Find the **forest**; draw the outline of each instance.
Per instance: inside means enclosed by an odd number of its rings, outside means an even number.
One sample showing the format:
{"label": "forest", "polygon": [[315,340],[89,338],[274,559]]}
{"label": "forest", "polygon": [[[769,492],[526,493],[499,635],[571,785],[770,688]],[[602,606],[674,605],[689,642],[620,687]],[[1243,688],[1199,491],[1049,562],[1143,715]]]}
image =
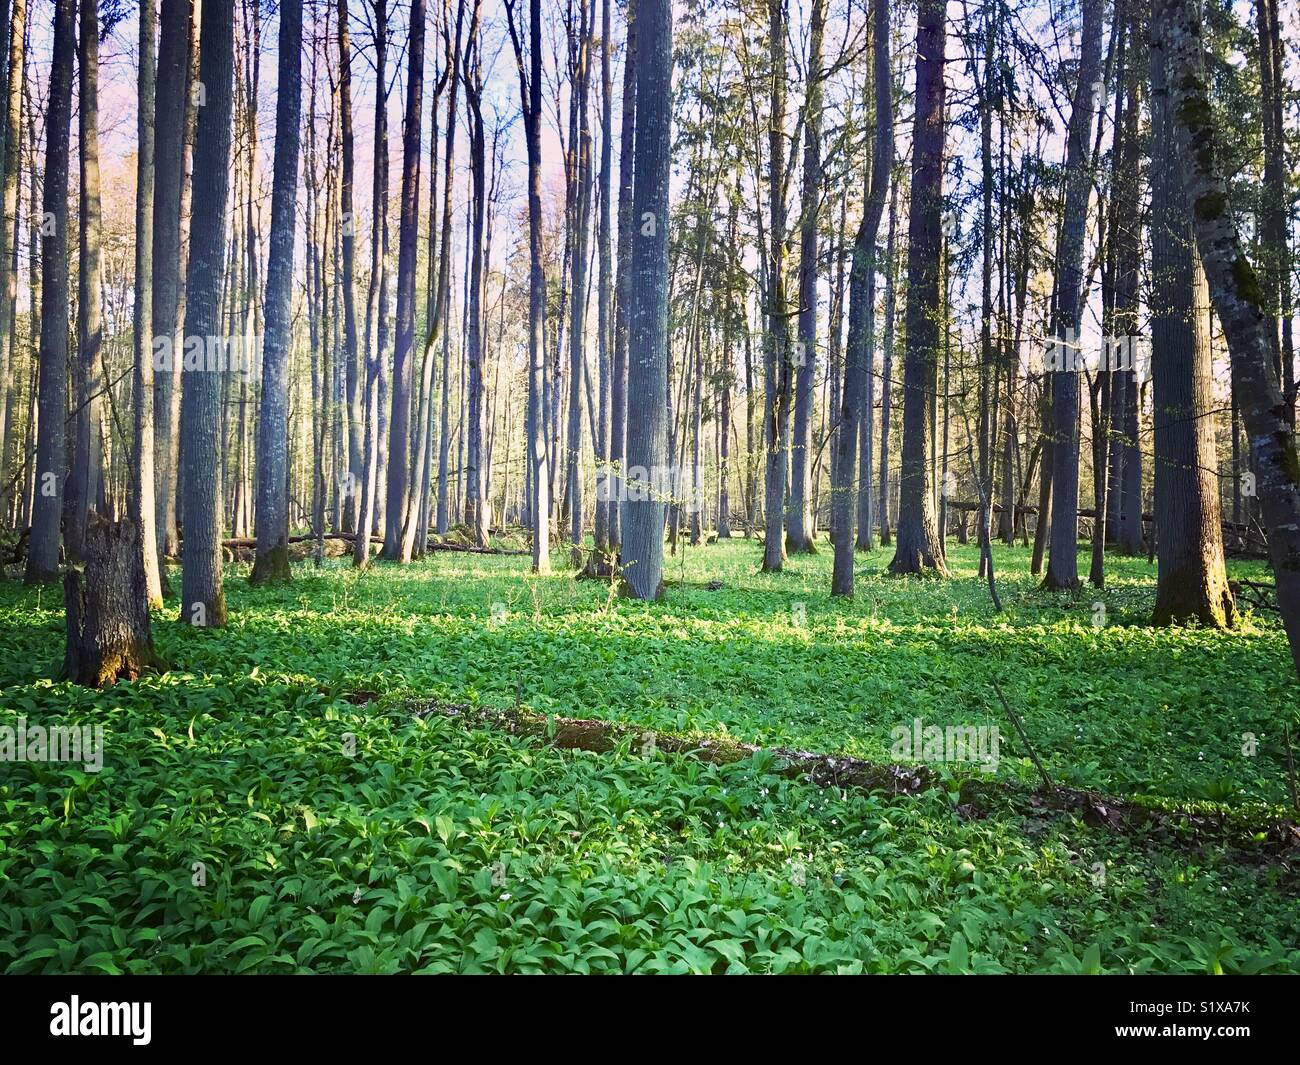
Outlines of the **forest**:
{"label": "forest", "polygon": [[12,974],[1267,974],[1300,972],[1300,516],[1295,329],[1300,281],[1300,10],[1289,0],[0,0],[0,971]]}

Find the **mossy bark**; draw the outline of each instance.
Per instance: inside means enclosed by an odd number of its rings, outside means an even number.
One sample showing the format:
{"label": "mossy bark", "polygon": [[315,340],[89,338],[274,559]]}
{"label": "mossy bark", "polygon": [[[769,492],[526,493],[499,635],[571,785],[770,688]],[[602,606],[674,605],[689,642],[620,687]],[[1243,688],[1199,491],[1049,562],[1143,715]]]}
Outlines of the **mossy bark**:
{"label": "mossy bark", "polygon": [[87,526],[84,543],[85,571],[69,568],[64,580],[67,639],[62,677],[87,687],[103,688],[121,679],[134,680],[144,673],[166,668],[154,650],[148,606],[148,592],[139,558],[142,549],[139,528],[129,520],[112,524],[93,516]]}

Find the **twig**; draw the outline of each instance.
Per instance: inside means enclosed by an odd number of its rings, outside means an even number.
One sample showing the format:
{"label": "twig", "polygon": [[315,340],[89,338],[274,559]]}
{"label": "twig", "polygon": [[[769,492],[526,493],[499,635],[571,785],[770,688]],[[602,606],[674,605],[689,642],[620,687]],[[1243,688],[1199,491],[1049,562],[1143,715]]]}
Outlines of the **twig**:
{"label": "twig", "polygon": [[998,682],[994,679],[992,683],[1006,712],[1011,719],[1034,764],[1038,770],[1047,789],[1054,791],[1055,787],[1041,762],[1036,754],[1018,717],[1010,705]]}

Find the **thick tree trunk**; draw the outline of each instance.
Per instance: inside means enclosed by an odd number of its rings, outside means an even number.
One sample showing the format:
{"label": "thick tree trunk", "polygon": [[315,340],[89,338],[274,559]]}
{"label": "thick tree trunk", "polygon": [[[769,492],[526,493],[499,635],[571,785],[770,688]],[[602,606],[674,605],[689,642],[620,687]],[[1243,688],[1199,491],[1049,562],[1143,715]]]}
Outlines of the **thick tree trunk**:
{"label": "thick tree trunk", "polygon": [[1167,88],[1186,192],[1194,220],[1196,237],[1214,304],[1228,343],[1235,392],[1239,398],[1249,440],[1258,497],[1263,513],[1276,583],[1278,603],[1296,667],[1300,673],[1300,470],[1285,403],[1271,366],[1264,299],[1255,270],[1247,259],[1230,208],[1209,95],[1199,5],[1191,0],[1153,0],[1153,43],[1164,51],[1167,70],[1173,72]]}
{"label": "thick tree trunk", "polygon": [[87,687],[103,688],[123,679],[132,681],[144,673],[164,668],[154,649],[143,572],[139,563],[141,548],[139,527],[131,520],[111,524],[93,515],[87,526],[85,542],[85,573],[70,567],[65,576],[66,647],[62,678]]}
{"label": "thick tree trunk", "polygon": [[937,357],[940,344],[940,283],[942,184],[945,127],[945,89],[944,76],[946,33],[943,0],[921,0],[918,18],[916,74],[916,111],[914,123],[911,204],[909,231],[904,397],[903,450],[895,554],[889,568],[893,574],[928,573],[947,576],[934,504],[930,408],[937,389]]}
{"label": "thick tree trunk", "polygon": [[302,0],[281,0],[278,48],[277,106],[270,239],[265,306],[266,331],[263,344],[263,364],[257,444],[258,498],[255,520],[257,551],[249,582],[287,581],[292,577],[288,554],[289,516],[288,510],[289,358],[293,332],[291,287],[294,262],[301,109]]}
{"label": "thick tree trunk", "polygon": [[[221,334],[219,313],[226,240],[226,211],[230,182],[234,12],[232,0],[205,0],[203,7],[199,80],[207,97],[199,111],[194,154],[195,191],[186,296],[185,333],[186,337],[214,337]],[[183,559],[181,619],[196,627],[223,627],[227,619],[222,583],[220,483],[217,461],[223,445],[219,434],[222,372],[204,367],[185,372],[181,414],[185,544]]]}
{"label": "thick tree trunk", "polygon": [[1173,134],[1166,81],[1172,70],[1165,65],[1163,48],[1151,48],[1152,181],[1152,360],[1154,424],[1155,523],[1158,529],[1158,579],[1154,621],[1161,625],[1191,621],[1217,628],[1231,627],[1236,613],[1225,570],[1214,436],[1209,292],[1196,247]]}
{"label": "thick tree trunk", "polygon": [[672,10],[670,0],[637,0],[636,139],[631,246],[628,285],[628,498],[623,511],[622,575],[628,595],[649,601],[662,596],[664,501],[661,494],[667,460],[667,381],[668,227],[673,63]]}

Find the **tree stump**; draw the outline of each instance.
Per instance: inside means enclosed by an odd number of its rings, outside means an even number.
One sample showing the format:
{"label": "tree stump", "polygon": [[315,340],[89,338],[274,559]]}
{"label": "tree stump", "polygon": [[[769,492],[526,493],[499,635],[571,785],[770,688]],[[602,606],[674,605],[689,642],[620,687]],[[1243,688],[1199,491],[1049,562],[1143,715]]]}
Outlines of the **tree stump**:
{"label": "tree stump", "polygon": [[93,515],[85,533],[85,572],[69,567],[64,582],[67,638],[63,678],[88,687],[103,688],[121,679],[136,679],[145,672],[164,668],[154,649],[138,526],[127,519],[113,524]]}

